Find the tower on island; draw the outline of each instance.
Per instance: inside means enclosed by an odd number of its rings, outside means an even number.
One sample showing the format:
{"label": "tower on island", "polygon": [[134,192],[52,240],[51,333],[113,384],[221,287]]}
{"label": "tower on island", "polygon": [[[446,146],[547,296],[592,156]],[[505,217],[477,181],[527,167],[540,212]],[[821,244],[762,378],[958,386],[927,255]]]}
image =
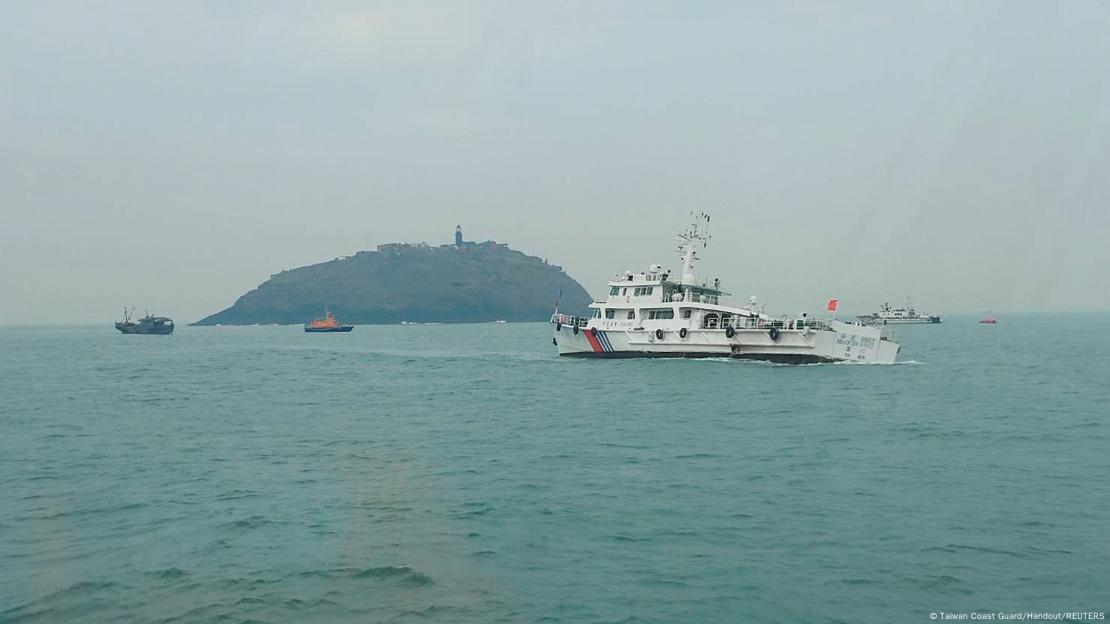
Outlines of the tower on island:
{"label": "tower on island", "polygon": [[461,224],[456,226],[455,235],[455,244],[458,248],[463,246],[463,236],[461,226]]}

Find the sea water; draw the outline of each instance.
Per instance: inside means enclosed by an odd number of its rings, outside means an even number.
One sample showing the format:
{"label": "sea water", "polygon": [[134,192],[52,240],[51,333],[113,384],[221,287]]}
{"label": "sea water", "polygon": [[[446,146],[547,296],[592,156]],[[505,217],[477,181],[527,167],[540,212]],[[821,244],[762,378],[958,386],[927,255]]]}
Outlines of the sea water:
{"label": "sea water", "polygon": [[1107,315],[1003,316],[996,327],[953,316],[942,325],[900,327],[901,364],[779,366],[726,360],[585,360],[556,357],[548,324],[359,326],[350,334],[304,334],[299,327],[180,327],[173,336],[123,336],[106,327],[0,328],[0,622],[927,622],[930,613],[1107,611],[1110,606],[1110,319]]}

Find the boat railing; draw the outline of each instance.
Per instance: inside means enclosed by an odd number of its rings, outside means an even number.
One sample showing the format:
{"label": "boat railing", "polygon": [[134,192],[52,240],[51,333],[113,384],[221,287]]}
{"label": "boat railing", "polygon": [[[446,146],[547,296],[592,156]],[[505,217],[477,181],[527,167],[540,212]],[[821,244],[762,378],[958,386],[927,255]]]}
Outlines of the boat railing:
{"label": "boat railing", "polygon": [[[833,331],[831,319],[807,317],[793,317],[763,318],[755,316],[741,316],[737,315],[722,319],[712,316],[708,318],[703,326],[704,329],[718,329],[723,330],[729,327],[737,330],[746,329],[767,329],[774,328],[786,330],[801,330],[810,329],[818,331]],[[550,322],[568,326],[586,327],[591,318],[558,313],[552,315]]]}
{"label": "boat railing", "polygon": [[719,297],[715,295],[704,295],[697,293],[692,293],[689,300],[694,303],[703,303],[715,305],[719,305]]}
{"label": "boat railing", "polygon": [[551,322],[552,323],[570,326],[586,327],[590,317],[581,317],[559,313],[552,315]]}
{"label": "boat railing", "polygon": [[[681,303],[689,302],[694,303],[702,303],[714,305],[719,305],[719,296],[715,295],[703,295],[693,292],[688,300],[681,292],[664,294],[662,301],[666,303],[670,302]],[[681,295],[678,299],[674,299],[674,295]]]}
{"label": "boat railing", "polygon": [[624,283],[633,281],[662,282],[666,280],[668,273],[636,273],[629,275],[626,273],[617,273],[611,281]]}
{"label": "boat railing", "polygon": [[826,319],[806,317],[793,318],[789,317],[771,318],[762,318],[754,316],[733,316],[717,323],[708,329],[723,329],[730,327],[737,330],[744,329],[768,329],[772,328],[794,330],[811,329],[821,331],[832,331],[831,319]]}

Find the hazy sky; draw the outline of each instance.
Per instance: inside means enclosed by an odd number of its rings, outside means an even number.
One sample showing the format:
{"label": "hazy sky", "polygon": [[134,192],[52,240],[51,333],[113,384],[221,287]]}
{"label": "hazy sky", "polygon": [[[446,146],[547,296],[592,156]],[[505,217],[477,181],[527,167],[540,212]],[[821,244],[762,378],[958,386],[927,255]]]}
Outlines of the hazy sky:
{"label": "hazy sky", "polygon": [[713,240],[705,267],[742,301],[754,293],[775,313],[820,310],[829,296],[858,312],[912,295],[918,306],[939,312],[1110,308],[1110,3],[1102,2],[526,2],[0,2],[0,323],[107,322],[128,304],[191,321],[224,307],[275,272],[391,241],[447,242],[461,221],[468,239],[494,239],[563,265],[596,296],[613,273],[658,262],[675,267],[672,237],[695,207],[713,214]]}

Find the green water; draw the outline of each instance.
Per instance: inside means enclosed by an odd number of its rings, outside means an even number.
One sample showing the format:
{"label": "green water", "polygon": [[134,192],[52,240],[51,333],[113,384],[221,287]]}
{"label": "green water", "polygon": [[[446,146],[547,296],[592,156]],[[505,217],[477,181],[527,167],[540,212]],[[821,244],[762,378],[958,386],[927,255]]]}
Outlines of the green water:
{"label": "green water", "polygon": [[547,324],[404,326],[359,326],[350,334],[305,335],[299,327],[179,328],[174,336],[121,336],[109,328],[0,328],[0,622],[927,622],[931,612],[1107,611],[1110,593],[1110,315],[1005,317],[993,328],[963,317],[899,330],[903,363],[892,366],[830,365],[782,366],[720,360],[582,360],[555,357]]}

